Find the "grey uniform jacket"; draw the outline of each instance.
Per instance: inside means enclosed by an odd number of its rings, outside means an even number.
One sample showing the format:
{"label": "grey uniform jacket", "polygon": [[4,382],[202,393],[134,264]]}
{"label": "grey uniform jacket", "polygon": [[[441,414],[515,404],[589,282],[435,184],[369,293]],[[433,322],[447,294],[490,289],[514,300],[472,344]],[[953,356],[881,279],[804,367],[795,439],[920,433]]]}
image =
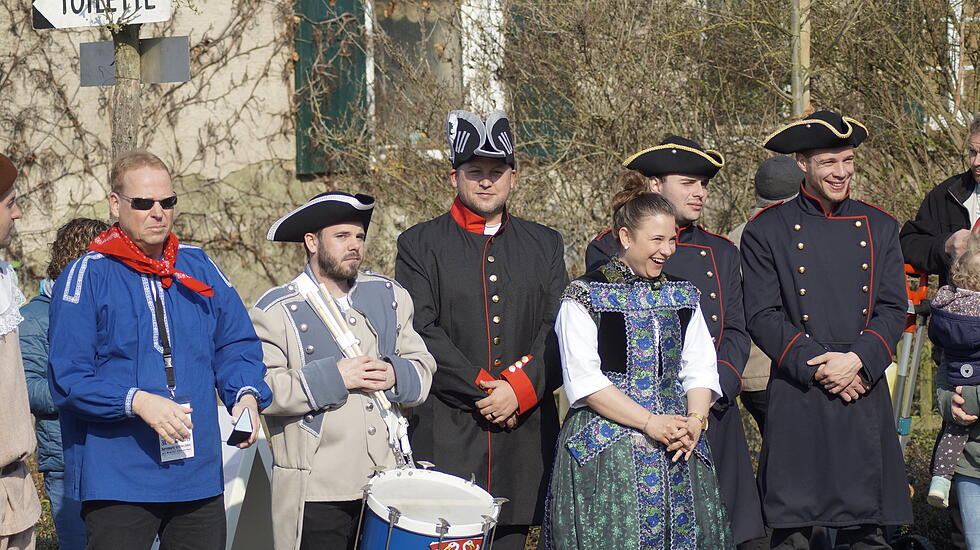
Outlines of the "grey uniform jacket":
{"label": "grey uniform jacket", "polygon": [[[360,391],[348,391],[335,363],[344,357],[327,328],[304,298],[303,292],[315,287],[308,269],[288,284],[270,289],[249,312],[262,345],[267,372],[265,380],[273,392],[273,403],[263,411],[270,436],[274,460],[272,484],[273,527],[276,550],[298,549],[305,501],[341,501],[358,499],[375,466],[389,468],[395,465],[393,453],[388,445],[386,427],[371,397]],[[427,397],[436,363],[413,327],[413,304],[407,292],[395,281],[369,272],[359,273],[349,295],[351,306],[344,315],[364,354],[393,364],[397,384],[385,394],[391,402],[406,406],[418,405]]]}

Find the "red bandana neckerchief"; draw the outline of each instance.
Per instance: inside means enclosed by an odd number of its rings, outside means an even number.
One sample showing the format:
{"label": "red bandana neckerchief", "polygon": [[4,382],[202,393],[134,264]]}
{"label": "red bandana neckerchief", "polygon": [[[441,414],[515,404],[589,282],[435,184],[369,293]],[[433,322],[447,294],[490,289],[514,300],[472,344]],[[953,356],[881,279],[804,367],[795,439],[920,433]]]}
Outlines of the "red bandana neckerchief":
{"label": "red bandana neckerchief", "polygon": [[181,283],[190,289],[206,297],[213,297],[213,288],[198,280],[176,269],[175,264],[179,247],[179,241],[173,233],[169,234],[164,250],[162,260],[155,260],[144,254],[116,223],[109,229],[98,236],[89,247],[90,251],[98,252],[115,257],[131,268],[141,273],[156,275],[160,277],[164,288],[169,288],[175,278]]}

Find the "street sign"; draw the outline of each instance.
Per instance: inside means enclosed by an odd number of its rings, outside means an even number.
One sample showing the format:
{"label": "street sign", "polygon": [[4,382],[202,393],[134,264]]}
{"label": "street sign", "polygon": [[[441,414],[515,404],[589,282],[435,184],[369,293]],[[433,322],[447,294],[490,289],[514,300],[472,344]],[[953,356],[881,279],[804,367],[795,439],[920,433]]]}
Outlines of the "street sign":
{"label": "street sign", "polygon": [[[141,82],[151,84],[185,82],[190,79],[189,36],[161,38],[146,38],[140,40]],[[80,83],[81,87],[96,86],[115,86],[114,46],[112,41],[80,43]]]}
{"label": "street sign", "polygon": [[109,25],[113,23],[123,25],[161,22],[169,20],[172,15],[172,0],[33,0],[33,28],[38,29],[63,29]]}

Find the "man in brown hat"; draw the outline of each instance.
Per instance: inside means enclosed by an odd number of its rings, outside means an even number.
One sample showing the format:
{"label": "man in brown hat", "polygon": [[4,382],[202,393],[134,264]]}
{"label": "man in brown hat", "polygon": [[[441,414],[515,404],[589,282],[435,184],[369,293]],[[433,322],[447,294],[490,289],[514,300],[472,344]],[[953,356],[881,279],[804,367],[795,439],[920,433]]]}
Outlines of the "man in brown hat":
{"label": "man in brown hat", "polygon": [[[41,508],[29,470],[25,461],[34,452],[36,445],[19,345],[17,327],[21,319],[19,308],[25,300],[17,285],[17,277],[10,265],[0,261],[0,403],[5,404],[0,409],[0,550],[33,550],[35,541],[34,526],[40,515]],[[22,216],[16,201],[16,191],[14,187],[17,171],[10,159],[0,153],[0,249],[6,249],[10,244],[15,220]]]}

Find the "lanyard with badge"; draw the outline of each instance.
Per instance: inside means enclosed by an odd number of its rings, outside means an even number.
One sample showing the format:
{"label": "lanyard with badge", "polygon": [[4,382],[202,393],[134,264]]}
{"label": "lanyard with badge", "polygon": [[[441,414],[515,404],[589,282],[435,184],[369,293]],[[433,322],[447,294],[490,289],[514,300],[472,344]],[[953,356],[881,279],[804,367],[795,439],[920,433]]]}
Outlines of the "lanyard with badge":
{"label": "lanyard with badge", "polygon": [[[172,350],[170,338],[165,319],[165,312],[162,297],[162,290],[158,291],[156,280],[152,280],[150,284],[154,300],[155,318],[160,340],[160,344],[163,352],[163,361],[167,388],[171,399],[186,409],[190,409],[190,399],[177,396],[175,392],[176,388],[175,372],[172,361]],[[158,435],[160,447],[160,456],[163,463],[190,458],[194,458],[194,451],[193,432],[192,428],[187,428],[190,437],[183,441],[177,440],[172,443],[166,442],[163,437]],[[188,412],[186,417],[190,420],[192,414]]]}

